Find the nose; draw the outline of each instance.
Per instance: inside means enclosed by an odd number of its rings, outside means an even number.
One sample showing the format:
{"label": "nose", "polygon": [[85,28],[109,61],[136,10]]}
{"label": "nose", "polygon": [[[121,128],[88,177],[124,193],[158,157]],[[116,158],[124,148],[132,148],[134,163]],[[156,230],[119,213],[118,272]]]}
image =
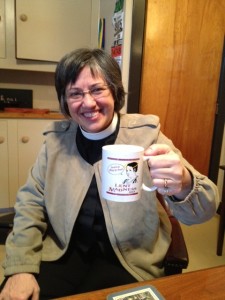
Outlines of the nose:
{"label": "nose", "polygon": [[87,91],[85,92],[84,93],[83,100],[82,102],[83,106],[93,106],[97,103],[96,102],[94,98],[90,93],[91,92]]}

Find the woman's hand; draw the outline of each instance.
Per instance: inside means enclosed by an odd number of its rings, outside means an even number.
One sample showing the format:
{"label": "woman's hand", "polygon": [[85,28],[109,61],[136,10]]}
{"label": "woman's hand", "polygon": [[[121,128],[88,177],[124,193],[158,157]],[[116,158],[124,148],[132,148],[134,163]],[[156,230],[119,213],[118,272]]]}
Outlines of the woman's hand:
{"label": "woman's hand", "polygon": [[34,275],[27,273],[18,273],[20,274],[11,275],[13,276],[9,277],[0,295],[0,300],[27,300],[29,299],[34,300],[38,300],[39,298],[40,289]]}
{"label": "woman's hand", "polygon": [[190,192],[192,188],[192,180],[191,176],[189,172],[183,165],[179,157],[168,145],[164,144],[153,144],[145,151],[144,155],[149,157],[148,163],[150,170],[150,174],[153,181],[153,185],[157,187],[158,192],[164,195],[173,195],[180,199],[184,199]]}

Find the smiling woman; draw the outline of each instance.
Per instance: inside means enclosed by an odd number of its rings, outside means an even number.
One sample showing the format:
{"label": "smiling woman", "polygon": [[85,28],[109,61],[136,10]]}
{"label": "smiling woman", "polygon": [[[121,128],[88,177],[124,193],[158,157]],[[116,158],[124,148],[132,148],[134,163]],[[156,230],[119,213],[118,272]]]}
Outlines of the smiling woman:
{"label": "smiling woman", "polygon": [[[83,77],[87,76],[91,79],[91,83],[93,87],[97,84],[107,85],[109,89],[114,100],[114,108],[117,113],[123,106],[125,102],[125,92],[122,83],[120,79],[121,73],[120,68],[116,61],[111,59],[111,57],[105,53],[104,58],[103,58],[101,49],[96,49],[90,53],[88,49],[79,49],[64,56],[61,61],[58,65],[56,71],[55,77],[56,89],[62,112],[64,113],[66,117],[71,117],[68,107],[67,102],[66,92],[73,87],[78,88],[83,91],[84,87],[79,87],[77,82],[78,76],[80,77],[82,71],[86,70]],[[88,84],[85,84],[87,89],[89,89]],[[74,87],[74,82],[76,84]]]}
{"label": "smiling woman", "polygon": [[[112,57],[101,49],[78,49],[64,56],[58,64],[55,76],[55,84],[61,109],[67,119],[53,123],[45,132],[46,139],[30,172],[26,184],[18,190],[13,230],[8,236],[6,244],[6,257],[4,264],[6,278],[1,287],[0,300],[21,298],[26,299],[50,299],[158,277],[165,275],[164,259],[171,243],[171,224],[167,213],[158,201],[156,191],[163,196],[179,221],[189,225],[203,222],[210,219],[215,214],[218,203],[218,192],[216,186],[205,176],[201,174],[183,158],[182,154],[160,130],[159,118],[155,115],[125,114],[119,113],[124,103],[125,92],[123,87],[120,67]],[[143,182],[154,185],[154,190],[150,193],[143,190],[138,200],[123,203],[109,200],[102,194],[103,176],[102,147],[116,144],[141,145],[144,156],[148,156],[148,160],[143,164]],[[123,177],[128,177],[134,179],[137,168],[133,163],[136,160],[132,156],[132,165],[125,164]]]}
{"label": "smiling woman", "polygon": [[77,78],[76,82],[73,84],[69,84],[69,85],[66,91],[67,103],[70,116],[87,132],[98,132],[107,128],[112,121],[114,113],[114,100],[111,92],[109,88],[105,88],[105,83],[102,77],[98,76],[93,77],[93,76],[89,67],[84,67]]}

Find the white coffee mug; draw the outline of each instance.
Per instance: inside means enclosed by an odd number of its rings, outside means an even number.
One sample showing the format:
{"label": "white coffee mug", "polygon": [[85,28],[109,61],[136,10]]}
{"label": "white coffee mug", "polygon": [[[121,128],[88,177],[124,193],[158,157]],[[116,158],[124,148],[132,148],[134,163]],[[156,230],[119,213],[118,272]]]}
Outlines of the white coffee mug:
{"label": "white coffee mug", "polygon": [[102,151],[102,197],[107,200],[115,201],[120,202],[129,202],[139,200],[141,196],[141,190],[143,189],[147,191],[153,191],[157,189],[155,186],[151,187],[148,187],[142,183],[143,165],[143,161],[147,160],[150,157],[144,156],[144,148],[140,146],[132,145],[117,144],[115,145],[111,145],[103,146]]}

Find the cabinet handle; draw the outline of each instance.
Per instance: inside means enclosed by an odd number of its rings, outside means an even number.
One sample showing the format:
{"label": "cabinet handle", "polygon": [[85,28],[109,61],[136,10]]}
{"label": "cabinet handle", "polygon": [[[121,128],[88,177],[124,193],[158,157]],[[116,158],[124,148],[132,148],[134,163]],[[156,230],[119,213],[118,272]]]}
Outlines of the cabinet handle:
{"label": "cabinet handle", "polygon": [[22,14],[20,15],[20,19],[22,22],[26,22],[28,19],[27,15],[26,14]]}
{"label": "cabinet handle", "polygon": [[5,140],[5,138],[4,137],[0,137],[0,144],[3,144]]}
{"label": "cabinet handle", "polygon": [[23,144],[24,143],[28,143],[29,141],[29,137],[27,136],[23,136],[21,140]]}

